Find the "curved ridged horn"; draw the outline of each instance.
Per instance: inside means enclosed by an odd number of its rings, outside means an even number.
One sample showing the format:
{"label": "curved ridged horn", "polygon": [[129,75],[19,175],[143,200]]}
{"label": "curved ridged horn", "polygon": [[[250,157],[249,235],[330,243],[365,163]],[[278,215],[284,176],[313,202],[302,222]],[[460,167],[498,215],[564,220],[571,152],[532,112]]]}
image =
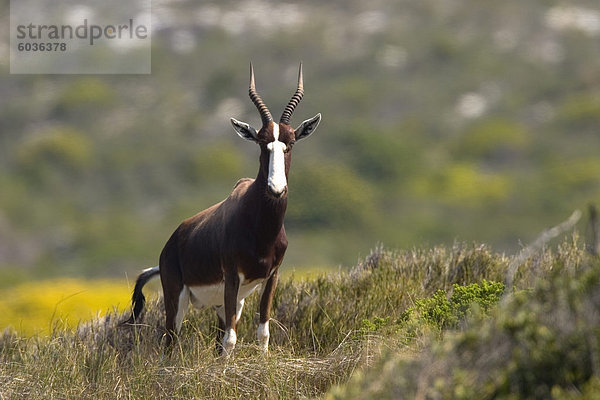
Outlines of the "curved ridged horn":
{"label": "curved ridged horn", "polygon": [[251,76],[250,77],[249,96],[257,108],[260,114],[263,125],[264,126],[268,125],[269,122],[273,121],[272,115],[263,101],[256,91],[254,73],[252,63],[250,63],[250,72]]}
{"label": "curved ridged horn", "polygon": [[280,119],[280,123],[283,123],[289,125],[291,117],[296,107],[302,98],[304,93],[303,86],[303,82],[302,63],[300,63],[297,89],[295,93],[290,100],[283,113]]}

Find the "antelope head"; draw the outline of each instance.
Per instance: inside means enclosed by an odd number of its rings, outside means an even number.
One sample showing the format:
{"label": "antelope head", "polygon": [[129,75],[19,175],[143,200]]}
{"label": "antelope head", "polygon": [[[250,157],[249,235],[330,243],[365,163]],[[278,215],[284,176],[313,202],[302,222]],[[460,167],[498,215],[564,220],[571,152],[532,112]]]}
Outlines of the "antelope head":
{"label": "antelope head", "polygon": [[287,197],[287,179],[291,161],[291,151],[294,144],[312,134],[317,127],[321,119],[320,113],[311,118],[304,121],[294,130],[290,125],[290,119],[296,107],[304,95],[303,83],[302,64],[299,69],[297,89],[287,105],[278,123],[275,123],[269,110],[256,91],[254,73],[252,65],[250,63],[250,77],[249,96],[261,115],[262,126],[258,131],[247,123],[231,118],[231,122],[238,135],[244,139],[256,142],[261,147],[261,168],[267,180],[267,191],[270,196],[277,199],[281,199]]}

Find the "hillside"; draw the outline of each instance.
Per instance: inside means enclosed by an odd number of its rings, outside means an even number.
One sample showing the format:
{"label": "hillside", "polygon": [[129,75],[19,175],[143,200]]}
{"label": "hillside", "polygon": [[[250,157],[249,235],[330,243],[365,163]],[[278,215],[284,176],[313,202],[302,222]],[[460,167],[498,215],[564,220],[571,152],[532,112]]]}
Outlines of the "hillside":
{"label": "hillside", "polygon": [[251,295],[239,326],[238,348],[228,361],[217,357],[214,346],[216,320],[212,311],[189,312],[178,345],[170,354],[161,350],[162,314],[159,301],[151,303],[143,323],[135,328],[115,326],[124,316],[113,313],[102,319],[82,324],[75,332],[58,328],[48,337],[25,338],[7,331],[0,338],[0,397],[7,399],[75,398],[79,399],[164,398],[295,398],[360,399],[367,398],[480,399],[537,398],[592,399],[600,381],[598,315],[600,284],[600,262],[580,248],[575,239],[567,239],[554,249],[546,248],[518,261],[513,287],[503,285],[515,258],[492,252],[487,246],[459,244],[454,246],[395,251],[378,248],[351,270],[307,280],[282,281],[275,299],[270,352],[265,357],[255,344],[257,297]]}
{"label": "hillside", "polygon": [[[600,202],[600,50],[600,10],[596,1],[510,0],[499,2],[425,0],[417,2],[382,0],[372,2],[344,1],[284,3],[261,0],[224,1],[163,1],[153,4],[152,74],[147,76],[107,75],[9,75],[7,46],[0,48],[0,255],[0,277],[22,280],[54,275],[132,276],[143,267],[156,265],[161,246],[182,219],[225,197],[239,177],[256,175],[258,152],[254,145],[240,141],[229,126],[230,116],[257,124],[258,116],[247,96],[249,60],[254,60],[259,90],[276,115],[292,93],[298,62],[304,61],[306,96],[294,115],[295,124],[321,111],[324,120],[315,135],[296,147],[290,180],[290,203],[286,223],[291,243],[284,267],[351,265],[379,242],[398,248],[465,241],[489,242],[495,248],[513,252],[541,230],[591,202]],[[8,1],[0,3],[0,22],[8,27]],[[1,40],[8,42],[6,29],[1,31]]]}

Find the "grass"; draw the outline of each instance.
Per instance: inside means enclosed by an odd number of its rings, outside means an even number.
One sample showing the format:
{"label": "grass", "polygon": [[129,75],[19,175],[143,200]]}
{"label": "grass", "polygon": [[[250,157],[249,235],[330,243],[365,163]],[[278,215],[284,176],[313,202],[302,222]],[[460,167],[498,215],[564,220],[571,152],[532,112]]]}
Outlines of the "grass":
{"label": "grass", "polygon": [[[29,337],[6,331],[0,340],[0,398],[48,399],[52,398],[103,399],[146,398],[317,398],[510,398],[510,393],[521,393],[521,386],[505,386],[508,381],[522,378],[523,387],[534,387],[538,381],[547,393],[564,397],[598,388],[598,334],[595,316],[585,296],[596,289],[598,260],[588,256],[575,240],[566,241],[554,250],[545,248],[522,260],[510,289],[502,286],[513,258],[492,252],[487,246],[462,244],[397,252],[378,247],[350,271],[338,271],[308,279],[286,279],[280,283],[275,299],[269,355],[262,355],[255,343],[258,301],[256,294],[249,298],[238,329],[238,346],[230,360],[219,358],[215,351],[216,317],[210,310],[190,311],[175,349],[169,354],[161,349],[163,317],[159,300],[150,301],[144,323],[134,328],[116,327],[122,316],[118,311],[80,325],[76,331],[58,327],[48,336],[37,335]],[[575,361],[555,374],[530,373],[564,357],[559,349],[546,359],[543,352],[551,345],[536,336],[540,325],[551,330],[547,337],[557,349],[564,343],[591,343],[573,347],[568,354],[585,355],[583,368]],[[568,331],[571,323],[584,333],[569,341]],[[563,326],[566,333],[554,335],[551,326]],[[482,379],[496,371],[504,380]],[[582,308],[563,308],[568,303],[589,305]],[[541,398],[534,392],[516,398]],[[514,328],[521,317],[526,328]],[[586,312],[594,318],[580,318]],[[507,349],[507,355],[497,349]]]}

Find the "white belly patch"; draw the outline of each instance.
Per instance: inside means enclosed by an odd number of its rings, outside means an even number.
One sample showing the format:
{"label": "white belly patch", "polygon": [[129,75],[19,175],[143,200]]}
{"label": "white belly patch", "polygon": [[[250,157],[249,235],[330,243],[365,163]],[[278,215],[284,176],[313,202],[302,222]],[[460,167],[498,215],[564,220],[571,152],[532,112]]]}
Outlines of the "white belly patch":
{"label": "white belly patch", "polygon": [[[223,306],[224,302],[224,281],[217,284],[202,286],[190,286],[189,288],[191,295],[192,304],[196,307]],[[241,301],[254,292],[262,283],[264,279],[260,279],[251,281],[245,281],[244,276],[239,273],[240,281],[240,285],[238,291],[237,302]]]}

